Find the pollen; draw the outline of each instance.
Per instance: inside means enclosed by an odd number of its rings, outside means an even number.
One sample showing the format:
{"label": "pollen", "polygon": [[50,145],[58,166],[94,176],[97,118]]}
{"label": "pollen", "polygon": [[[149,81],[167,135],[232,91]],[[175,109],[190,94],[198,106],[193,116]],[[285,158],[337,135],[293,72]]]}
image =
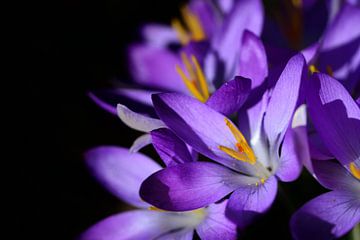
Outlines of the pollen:
{"label": "pollen", "polygon": [[206,102],[209,97],[209,92],[207,82],[203,71],[198,61],[194,55],[191,55],[191,62],[187,55],[183,52],[181,54],[181,58],[185,67],[186,70],[189,76],[188,77],[178,64],[177,66],[176,64],[176,70],[177,72],[180,76],[190,93],[201,102]]}
{"label": "pollen", "polygon": [[179,19],[173,19],[172,22],[172,26],[175,30],[177,34],[179,40],[181,44],[185,45],[191,41],[191,40],[196,41],[201,41],[206,39],[206,36],[204,30],[198,17],[195,13],[191,11],[189,7],[186,6],[181,9],[181,13],[184,24],[181,23]]}
{"label": "pollen", "polygon": [[309,66],[309,70],[311,73],[312,74],[320,71],[316,68],[316,66],[312,64],[312,65]]}
{"label": "pollen", "polygon": [[350,168],[350,172],[351,172],[353,176],[359,180],[360,180],[360,169],[356,166],[354,162],[351,162],[349,168]]}
{"label": "pollen", "polygon": [[236,142],[235,146],[236,150],[235,149],[219,145],[219,149],[227,154],[232,157],[238,160],[249,163],[249,164],[253,165],[256,163],[256,159],[255,155],[253,151],[247,142],[245,138],[242,133],[238,130],[236,126],[231,123],[227,118],[225,118],[225,122],[227,126],[233,135],[237,142]]}

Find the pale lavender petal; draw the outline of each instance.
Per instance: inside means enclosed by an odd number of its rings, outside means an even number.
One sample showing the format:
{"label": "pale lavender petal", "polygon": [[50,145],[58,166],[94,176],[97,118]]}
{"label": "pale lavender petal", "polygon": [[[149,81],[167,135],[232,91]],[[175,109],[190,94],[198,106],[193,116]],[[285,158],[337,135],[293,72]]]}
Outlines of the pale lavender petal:
{"label": "pale lavender petal", "polygon": [[206,104],[213,109],[225,115],[229,115],[239,110],[242,106],[246,100],[250,92],[251,88],[251,80],[249,79],[238,76],[237,75],[234,79],[225,83],[217,90],[211,95]]}
{"label": "pale lavender petal", "polygon": [[179,56],[169,50],[149,45],[143,45],[134,45],[129,48],[129,53],[130,57],[129,61],[129,65],[133,77],[136,82],[142,85],[163,89],[179,92],[188,92],[184,83],[179,75],[176,71],[176,64],[181,65],[181,61]]}
{"label": "pale lavender petal", "polygon": [[[111,216],[101,221],[93,226],[81,235],[79,239],[84,240],[93,240],[97,239],[106,240],[139,240],[158,239],[158,237],[165,236],[172,231],[180,231],[180,234],[173,233],[179,237],[183,236],[185,237],[188,232],[193,232],[193,229],[185,231],[180,230],[183,228],[188,228],[188,222],[192,221],[188,216],[176,213],[165,212],[144,210],[136,210],[134,211],[130,211]],[[190,238],[178,238],[184,240]]]}
{"label": "pale lavender petal", "polygon": [[344,192],[338,191],[333,191],[321,195],[307,203],[293,215],[290,224],[293,236],[295,240],[310,239],[325,240],[337,238],[342,236],[352,229],[357,224],[360,222],[360,201],[358,196]]}
{"label": "pale lavender petal", "polygon": [[215,163],[205,162],[191,162],[168,167],[152,175],[143,182],[140,190],[140,194],[143,199],[153,205],[161,209],[175,211],[186,211],[204,207],[221,199],[236,189],[240,186],[245,186],[249,184],[254,184],[258,179],[233,172],[227,168]]}
{"label": "pale lavender petal", "polygon": [[142,29],[142,34],[146,43],[159,47],[163,47],[164,48],[168,46],[169,44],[178,42],[178,39],[176,31],[171,27],[167,25],[153,23],[151,24],[146,24]]}
{"label": "pale lavender petal", "polygon": [[150,144],[151,144],[151,138],[150,134],[146,134],[142,135],[135,140],[129,150],[129,151],[133,153],[137,152],[144,147]]}
{"label": "pale lavender petal", "polygon": [[270,145],[275,146],[280,143],[284,135],[286,130],[291,122],[292,117],[298,102],[300,91],[301,84],[305,74],[304,68],[305,66],[305,61],[304,57],[300,53],[291,58],[288,62],[280,76],[275,86],[271,96],[264,120],[265,131],[268,137]]}
{"label": "pale lavender petal", "polygon": [[168,166],[173,166],[179,164],[194,161],[185,143],[180,139],[170,130],[165,128],[161,128],[153,131],[151,133],[152,142],[155,149],[160,156],[164,163]]}
{"label": "pale lavender petal", "polygon": [[106,189],[124,201],[132,205],[139,207],[146,207],[150,206],[139,198],[139,189],[142,181],[153,173],[161,169],[159,165],[151,159],[144,155],[139,153],[130,153],[128,149],[110,146],[105,146],[92,149],[86,152],[85,157],[86,163],[92,173],[98,181],[104,185]]}
{"label": "pale lavender petal", "polygon": [[245,29],[249,30],[255,34],[260,35],[262,29],[264,16],[263,9],[261,1],[257,0],[244,0],[240,1],[236,1],[230,13],[226,17],[224,21],[223,26],[219,33],[213,42],[213,48],[216,49],[219,55],[220,59],[224,62],[225,68],[226,77],[230,78],[234,77],[235,66],[237,57],[239,53],[241,46],[241,41],[243,33]]}
{"label": "pale lavender petal", "polygon": [[227,126],[225,121],[226,117],[208,106],[191,97],[176,93],[165,93],[153,95],[153,100],[154,106],[158,115],[171,130],[180,138],[200,153],[232,169],[246,173],[250,175],[256,175],[254,167],[248,163],[237,160],[227,154],[219,149],[219,146],[223,146],[234,149],[236,145],[236,140],[229,128]]}
{"label": "pale lavender petal", "polygon": [[307,97],[307,99],[310,115],[314,125],[317,131],[325,145],[334,156],[345,165],[359,158],[360,156],[360,110],[358,106],[344,87],[336,80],[325,74],[314,74],[310,82]]}
{"label": "pale lavender petal", "polygon": [[155,239],[157,240],[193,240],[194,230],[193,228],[188,229],[188,228],[185,229],[173,232],[171,232],[158,238]]}
{"label": "pale lavender petal", "polygon": [[314,160],[313,163],[314,172],[319,182],[326,188],[333,190],[352,192],[356,192],[360,193],[360,184],[358,180],[345,168],[337,162],[329,161],[318,161]]}
{"label": "pale lavender petal", "polygon": [[261,85],[264,81],[268,74],[268,70],[267,59],[265,49],[260,38],[253,33],[245,29],[242,39],[242,45],[239,58],[239,62],[237,74],[244,77],[251,79],[252,90],[253,89]]}
{"label": "pale lavender petal", "polygon": [[118,104],[117,107],[117,112],[119,117],[122,121],[125,124],[129,127],[136,130],[143,132],[149,132],[155,129],[161,128],[165,127],[164,123],[161,120],[149,117],[146,116],[132,111],[128,108],[122,104]]}
{"label": "pale lavender petal", "polygon": [[308,63],[312,61],[315,56],[317,52],[319,47],[319,43],[314,43],[316,44],[313,44],[301,51],[301,52],[303,55],[305,59],[306,63]]}
{"label": "pale lavender petal", "polygon": [[236,240],[237,234],[236,225],[228,219],[225,215],[226,205],[228,201],[225,200],[219,203],[215,204],[208,205],[210,206],[206,208],[207,215],[206,219],[198,226],[197,225],[196,231],[202,240],[215,240],[219,239],[228,240]]}
{"label": "pale lavender petal", "polygon": [[276,196],[277,190],[277,179],[273,176],[266,180],[264,184],[260,183],[256,186],[257,185],[242,186],[244,187],[239,188],[231,195],[227,206],[226,215],[240,227],[242,228],[247,226],[252,223],[257,216],[262,213],[268,210],[271,206]]}

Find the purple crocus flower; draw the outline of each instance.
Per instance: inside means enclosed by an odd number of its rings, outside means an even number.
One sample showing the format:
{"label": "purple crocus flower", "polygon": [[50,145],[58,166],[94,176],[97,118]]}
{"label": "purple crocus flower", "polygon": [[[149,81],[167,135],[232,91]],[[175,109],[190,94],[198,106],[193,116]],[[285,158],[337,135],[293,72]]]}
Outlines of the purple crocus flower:
{"label": "purple crocus flower", "polygon": [[345,88],[336,80],[325,74],[315,74],[311,79],[307,93],[307,99],[310,115],[316,129],[321,139],[329,151],[339,162],[327,161],[313,161],[313,168],[315,176],[323,186],[331,191],[321,195],[311,200],[298,210],[293,216],[291,220],[291,227],[293,235],[295,239],[331,239],[340,237],[345,234],[360,222],[360,109]]}
{"label": "purple crocus flower", "polygon": [[[177,19],[173,21],[173,28],[156,25],[148,25],[143,28],[145,42],[138,44],[134,44],[129,47],[129,68],[135,82],[140,88],[124,88],[95,93],[90,93],[90,97],[100,106],[113,114],[117,113],[115,106],[120,102],[125,104],[125,99],[144,105],[151,106],[150,95],[155,92],[179,92],[191,95],[203,101],[207,100],[209,94],[213,93],[218,86],[240,74],[238,70],[239,64],[237,60],[242,48],[246,31],[251,31],[256,37],[260,35],[264,18],[263,8],[260,0],[253,0],[231,1],[226,4],[219,2],[220,8],[214,7],[210,1],[194,0],[181,12],[189,32],[183,27]],[[168,46],[175,42],[181,45],[180,50],[175,51]],[[222,13],[218,13],[219,9],[227,9]]]}
{"label": "purple crocus flower", "polygon": [[[116,196],[127,203],[138,209],[116,214],[105,219],[97,223],[84,232],[79,239],[86,240],[101,239],[105,240],[124,239],[130,240],[153,239],[192,239],[195,230],[201,239],[236,239],[236,226],[225,217],[225,211],[226,201],[210,205],[209,207],[185,212],[170,212],[157,209],[140,199],[138,192],[141,182],[152,173],[162,168],[154,161],[146,156],[139,153],[130,153],[128,149],[111,146],[103,146],[92,149],[86,153],[86,162],[92,173],[97,179],[107,189]],[[184,154],[176,158],[181,161],[191,160]]]}
{"label": "purple crocus flower", "polygon": [[[298,118],[302,114],[294,113],[299,101],[300,90],[304,72],[305,62],[304,57],[300,54],[291,58],[282,73],[268,100],[269,94],[265,94],[262,100],[247,112],[250,125],[248,129],[249,136],[248,141],[233,123],[227,117],[193,98],[177,93],[166,93],[153,95],[153,103],[160,118],[176,135],[198,152],[217,162],[193,162],[169,167],[155,173],[142,183],[140,194],[142,198],[155,206],[163,209],[180,211],[200,208],[220,200],[230,194],[226,215],[242,227],[250,223],[254,216],[267,210],[271,205],[276,195],[278,179],[285,181],[290,181],[297,178],[301,170],[301,163],[307,148],[303,146],[306,141],[303,132],[295,130],[301,125]],[[160,143],[153,141],[155,148]],[[231,100],[222,104],[231,104]]]}

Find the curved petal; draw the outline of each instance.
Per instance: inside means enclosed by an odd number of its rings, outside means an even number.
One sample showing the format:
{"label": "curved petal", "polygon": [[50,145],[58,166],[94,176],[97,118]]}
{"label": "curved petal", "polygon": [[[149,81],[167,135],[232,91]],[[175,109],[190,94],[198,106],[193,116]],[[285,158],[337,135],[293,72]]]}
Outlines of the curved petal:
{"label": "curved petal", "polygon": [[292,217],[290,224],[293,236],[296,240],[309,239],[327,240],[330,239],[337,238],[345,234],[360,222],[360,202],[358,197],[345,192],[333,191],[321,195],[307,203],[295,213]]}
{"label": "curved petal", "polygon": [[360,184],[358,180],[348,171],[341,165],[339,163],[330,161],[313,161],[313,166],[314,172],[317,178],[321,185],[328,189],[333,190],[343,191],[356,192],[360,193]]}
{"label": "curved petal", "polygon": [[143,132],[149,132],[155,129],[161,128],[165,127],[164,123],[161,120],[149,117],[146,116],[132,111],[125,106],[121,104],[117,104],[117,112],[119,117],[122,121],[125,124],[129,127],[136,130]]}
{"label": "curved petal", "polygon": [[206,162],[192,162],[169,167],[158,172],[152,175],[141,184],[140,194],[142,199],[159,208],[164,210],[181,211],[191,210],[203,207],[215,202],[221,199],[240,186],[255,183],[257,179],[239,174],[217,164]]}
{"label": "curved petal", "polygon": [[264,184],[254,185],[248,186],[244,186],[238,189],[231,195],[227,206],[226,213],[227,217],[237,224],[241,228],[245,227],[253,222],[253,221],[259,214],[264,212],[268,210],[272,204],[276,196],[277,190],[277,179],[273,176],[266,180]]}
{"label": "curved petal", "polygon": [[128,149],[111,146],[102,146],[90,150],[86,152],[85,157],[86,163],[91,172],[100,183],[104,185],[104,187],[116,196],[129,204],[139,207],[146,207],[149,205],[142,201],[139,196],[139,189],[142,182],[145,179],[153,173],[161,169],[161,168],[156,162],[144,155],[139,153],[130,153]]}
{"label": "curved petal", "polygon": [[175,65],[177,64],[181,65],[180,57],[166,49],[150,45],[138,44],[139,45],[134,45],[129,48],[129,61],[130,61],[129,65],[133,77],[136,82],[142,85],[163,89],[186,93],[187,91],[186,87],[181,78],[176,71]]}
{"label": "curved petal", "polygon": [[268,67],[266,54],[265,49],[260,38],[253,33],[245,29],[242,39],[242,45],[239,58],[239,64],[237,74],[244,77],[251,79],[252,89],[253,89],[261,85],[264,81],[268,74]]}
{"label": "curved petal", "polygon": [[[192,220],[187,216],[182,214],[156,211],[142,210],[135,210],[111,216],[94,225],[80,236],[80,240],[92,240],[96,239],[109,240],[138,240],[157,239],[163,235],[168,233],[171,231],[175,231],[189,226],[189,224]],[[179,231],[183,237],[185,233],[193,232],[193,229],[186,231]],[[188,239],[187,237],[182,239]]]}
{"label": "curved petal", "polygon": [[165,128],[154,130],[151,133],[152,143],[155,149],[160,156],[164,163],[168,166],[173,166],[179,164],[193,161],[192,157],[185,143],[181,140],[170,130]]}
{"label": "curved petal", "polygon": [[215,240],[219,239],[228,240],[235,240],[237,237],[237,232],[236,225],[227,218],[225,215],[226,204],[229,201],[225,200],[220,203],[212,204],[206,209],[207,213],[207,217],[205,219],[200,225],[196,227],[196,231],[202,240]]}
{"label": "curved petal", "polygon": [[147,24],[142,27],[142,34],[146,42],[150,44],[158,47],[162,47],[164,48],[168,46],[169,44],[178,42],[178,40],[176,32],[173,28],[167,25],[154,23],[150,23],[152,24]]}
{"label": "curved petal", "polygon": [[281,142],[290,123],[298,101],[302,80],[304,76],[305,59],[301,54],[297,54],[289,60],[283,71],[280,76],[275,86],[271,96],[264,120],[265,131],[269,139],[270,145],[275,146]]}
{"label": "curved petal", "polygon": [[234,73],[236,61],[236,57],[238,56],[241,46],[241,40],[245,29],[249,30],[255,34],[260,35],[262,29],[264,16],[263,9],[261,1],[257,0],[243,0],[241,1],[236,1],[232,10],[227,16],[224,21],[223,26],[219,33],[216,36],[213,43],[213,48],[217,51],[220,58],[224,63],[226,75],[225,74],[226,78],[230,78],[234,77]]}
{"label": "curved petal", "polygon": [[228,167],[251,175],[255,175],[255,168],[251,165],[249,163],[237,160],[219,149],[219,146],[224,146],[230,148],[234,148],[236,145],[236,140],[229,128],[227,126],[225,121],[226,117],[204,104],[191,97],[176,93],[165,93],[153,95],[153,100],[154,106],[158,115],[171,130],[180,138],[200,153]]}
{"label": "curved petal", "polygon": [[309,111],[314,125],[326,147],[335,157],[345,165],[360,158],[360,110],[358,106],[343,86],[336,80],[325,74],[314,74],[310,82],[308,91],[307,92],[307,99]]}
{"label": "curved petal", "polygon": [[225,83],[217,90],[212,94],[206,103],[208,106],[221,113],[225,115],[229,115],[239,110],[242,106],[250,93],[251,87],[251,80],[249,79],[238,76],[237,75],[234,79]]}
{"label": "curved petal", "polygon": [[144,147],[150,144],[151,144],[151,138],[150,134],[146,134],[142,135],[135,140],[129,150],[132,153],[138,152],[140,150]]}

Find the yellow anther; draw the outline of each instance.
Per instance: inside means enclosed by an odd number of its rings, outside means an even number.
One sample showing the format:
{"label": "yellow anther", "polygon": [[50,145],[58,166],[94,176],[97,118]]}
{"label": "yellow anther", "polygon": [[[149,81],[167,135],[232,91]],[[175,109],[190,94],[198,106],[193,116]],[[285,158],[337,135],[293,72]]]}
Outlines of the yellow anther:
{"label": "yellow anther", "polygon": [[326,70],[329,76],[330,75],[332,78],[333,76],[333,71],[330,65],[327,65],[326,68]]}
{"label": "yellow anther", "polygon": [[184,52],[181,52],[181,58],[190,77],[190,78],[186,75],[182,69],[177,65],[176,66],[176,70],[192,95],[200,101],[202,102],[206,102],[209,97],[209,92],[206,79],[203,71],[202,70],[198,61],[194,55],[191,56],[191,62]]}
{"label": "yellow anther", "polygon": [[260,180],[263,185],[265,183],[265,179],[264,178],[260,178],[262,179]]}
{"label": "yellow anther", "polygon": [[181,9],[182,16],[186,25],[191,33],[191,38],[195,41],[200,41],[205,39],[205,34],[200,22],[200,21],[196,15],[187,7],[185,7]]}
{"label": "yellow anther", "polygon": [[187,31],[183,26],[179,20],[177,19],[173,19],[171,23],[173,29],[175,29],[177,36],[179,40],[182,45],[186,45],[190,40],[190,37]]}
{"label": "yellow anther", "polygon": [[199,100],[199,101],[204,102],[206,101],[196,87],[196,86],[193,82],[188,79],[186,75],[181,68],[177,65],[176,66],[176,70],[181,77],[186,86],[192,95]]}
{"label": "yellow anther", "polygon": [[253,166],[256,162],[256,158],[254,153],[250,146],[248,144],[245,138],[242,133],[238,130],[236,126],[231,123],[227,118],[225,118],[225,122],[227,126],[228,127],[235,138],[237,142],[234,146],[238,149],[236,150],[235,150],[231,148],[223,146],[219,146],[219,149],[226,153],[230,156],[238,160],[249,163]]}
{"label": "yellow anther", "polygon": [[359,180],[360,180],[360,169],[356,166],[354,162],[351,162],[349,168],[350,168],[350,172],[351,172],[353,176]]}
{"label": "yellow anther", "polygon": [[167,211],[158,208],[154,206],[150,206],[149,208],[148,206],[148,210],[157,211],[161,212],[165,212]]}
{"label": "yellow anther", "polygon": [[191,58],[193,63],[195,67],[195,70],[197,74],[197,78],[200,85],[200,88],[205,99],[208,99],[209,97],[209,93],[206,79],[204,74],[202,70],[198,61],[194,55],[192,55]]}
{"label": "yellow anther", "polygon": [[314,66],[313,64],[309,66],[309,69],[311,73],[312,74],[316,72],[320,72],[319,71],[315,66],[315,64]]}

